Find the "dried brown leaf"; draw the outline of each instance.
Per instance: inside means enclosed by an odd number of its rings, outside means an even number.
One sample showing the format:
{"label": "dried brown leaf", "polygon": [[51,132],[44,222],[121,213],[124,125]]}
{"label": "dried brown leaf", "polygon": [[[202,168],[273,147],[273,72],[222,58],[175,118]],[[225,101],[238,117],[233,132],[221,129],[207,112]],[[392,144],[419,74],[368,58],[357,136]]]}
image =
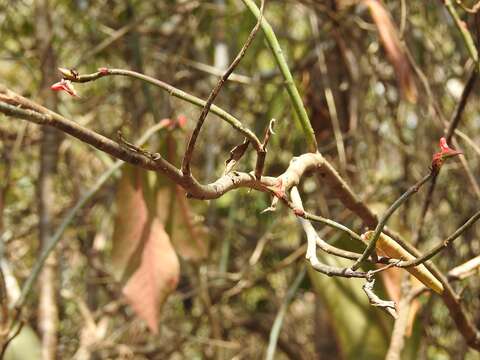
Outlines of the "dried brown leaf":
{"label": "dried brown leaf", "polygon": [[142,251],[140,265],[126,283],[122,291],[127,300],[139,317],[145,320],[150,330],[154,333],[158,333],[158,325],[159,313],[162,306],[169,294],[174,291],[178,283],[179,275],[179,262],[175,251],[172,246],[168,235],[158,219],[155,219],[147,225],[143,234],[143,239],[144,245]]}
{"label": "dried brown leaf", "polygon": [[232,170],[236,164],[241,158],[243,156],[249,145],[249,142],[246,138],[243,143],[236,146],[230,151],[230,155],[229,159],[226,160],[225,165],[226,167],[224,173],[225,175],[232,171]]}
{"label": "dried brown leaf", "polygon": [[162,222],[169,225],[167,229],[171,237],[172,243],[178,253],[183,259],[196,261],[206,258],[208,251],[208,241],[207,231],[201,223],[197,221],[189,203],[184,190],[178,186],[162,186],[157,193],[157,213]]}
{"label": "dried brown leaf", "polygon": [[118,186],[116,199],[117,205],[111,260],[113,273],[116,279],[125,284],[122,290],[128,302],[139,317],[146,321],[149,328],[156,333],[158,329],[158,320],[161,307],[169,294],[175,289],[179,275],[179,262],[168,235],[165,231],[161,221],[147,204],[145,197],[146,176],[143,170],[136,168],[126,167]]}
{"label": "dried brown leaf", "polygon": [[[116,197],[116,214],[114,222],[114,228],[111,261],[112,271],[115,278],[120,281],[131,274],[131,270],[129,264],[135,255],[139,247],[143,232],[148,220],[148,210],[143,193],[143,170],[126,166],[123,171],[117,188]],[[130,269],[130,274],[127,273]]]}

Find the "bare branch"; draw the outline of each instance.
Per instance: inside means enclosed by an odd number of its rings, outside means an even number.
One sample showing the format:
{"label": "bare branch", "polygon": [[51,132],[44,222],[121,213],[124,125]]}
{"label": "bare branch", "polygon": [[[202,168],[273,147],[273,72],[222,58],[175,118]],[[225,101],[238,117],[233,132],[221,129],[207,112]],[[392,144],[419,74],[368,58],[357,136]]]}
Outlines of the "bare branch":
{"label": "bare branch", "polygon": [[201,129],[211,107],[221,88],[225,82],[244,56],[248,48],[252,42],[260,27],[263,16],[263,12],[265,0],[261,0],[261,4],[260,15],[255,26],[250,33],[249,36],[234,60],[219,80],[214,88],[211,92],[204,106],[201,114],[197,121],[196,126],[189,139],[186,151],[182,163],[181,170],[184,175],[190,176],[191,172],[190,165],[191,159],[193,155],[195,144]]}
{"label": "bare branch", "polygon": [[[149,83],[162,89],[167,91],[171,95],[186,101],[196,106],[203,107],[207,104],[205,101],[173,86],[162,81],[134,71],[121,69],[111,69],[103,68],[96,72],[91,74],[73,76],[63,72],[62,75],[67,79],[73,82],[82,83],[93,81],[106,76],[115,75],[135,78]],[[242,123],[228,112],[215,105],[212,104],[210,111],[228,123],[235,129],[249,139],[256,150],[260,150],[261,144],[256,135],[250,130],[244,127]]]}
{"label": "bare branch", "polygon": [[374,292],[373,289],[376,280],[372,279],[367,279],[367,281],[362,287],[368,298],[371,305],[377,307],[381,308],[390,314],[393,318],[397,319],[398,317],[394,301],[388,301],[380,299]]}

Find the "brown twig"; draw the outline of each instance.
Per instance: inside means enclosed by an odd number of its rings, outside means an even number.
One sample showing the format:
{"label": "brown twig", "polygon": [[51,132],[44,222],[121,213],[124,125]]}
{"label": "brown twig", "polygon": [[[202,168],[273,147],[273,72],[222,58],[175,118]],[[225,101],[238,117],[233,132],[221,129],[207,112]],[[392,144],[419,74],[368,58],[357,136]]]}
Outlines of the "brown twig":
{"label": "brown twig", "polygon": [[265,132],[264,139],[262,145],[262,150],[257,152],[257,160],[255,168],[255,175],[256,179],[260,179],[262,175],[264,167],[265,160],[267,152],[267,146],[269,141],[272,134],[275,134],[273,128],[275,123],[275,119],[272,119],[269,124]]}
{"label": "brown twig", "polygon": [[[447,128],[445,131],[445,138],[449,144],[460,121],[466,107],[468,100],[473,89],[478,75],[476,69],[473,69],[464,88],[460,99],[452,115]],[[430,206],[432,201],[438,175],[438,171],[433,177],[429,187],[428,186],[427,194],[422,205],[421,211],[418,222],[416,231],[412,241],[415,246],[419,242],[426,215]]]}
{"label": "brown twig", "polygon": [[[63,77],[71,82],[82,83],[93,81],[108,76],[126,76],[144,81],[160,88],[166,91],[171,95],[181,99],[199,107],[203,107],[207,104],[205,101],[173,86],[155,78],[131,70],[119,69],[102,68],[95,73],[80,75],[74,75],[67,72],[62,72]],[[250,140],[252,144],[258,152],[261,148],[261,144],[259,139],[252,131],[244,127],[242,123],[228,112],[213,104],[210,105],[210,111],[231,125],[235,129],[241,133]]]}
{"label": "brown twig", "polygon": [[234,60],[227,69],[214,88],[211,92],[204,106],[200,116],[197,121],[196,125],[188,141],[187,148],[182,163],[181,169],[183,174],[190,177],[191,171],[190,164],[196,142],[197,139],[204,122],[213,103],[223,85],[230,75],[241,61],[250,45],[254,39],[260,27],[262,20],[265,0],[261,1],[260,15],[255,26],[250,33],[249,36]]}

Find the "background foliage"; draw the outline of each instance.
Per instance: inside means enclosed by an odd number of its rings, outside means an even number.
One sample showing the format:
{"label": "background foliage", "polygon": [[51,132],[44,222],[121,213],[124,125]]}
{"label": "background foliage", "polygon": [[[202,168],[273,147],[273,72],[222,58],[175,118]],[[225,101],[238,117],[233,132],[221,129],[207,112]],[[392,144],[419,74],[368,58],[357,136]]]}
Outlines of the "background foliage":
{"label": "background foliage", "polygon": [[[273,213],[260,214],[272,200],[264,193],[235,190],[214,201],[187,200],[181,190],[161,176],[124,166],[93,196],[67,229],[57,250],[56,298],[59,312],[57,354],[62,358],[259,358],[265,355],[272,325],[290,287],[304,266],[305,238],[293,215],[281,206]],[[460,34],[440,1],[383,1],[417,69],[409,69],[418,93],[415,103],[407,101],[367,5],[354,1],[267,1],[265,15],[276,32],[309,113],[321,152],[332,162],[357,193],[379,214],[427,171],[446,122],[458,102],[473,66]],[[5,85],[43,104],[50,84],[45,82],[45,56],[39,48],[40,38],[47,36],[57,65],[88,74],[103,66],[141,71],[205,99],[223,69],[242,46],[256,21],[240,1],[167,1],[53,0],[46,2],[0,0],[0,77]],[[383,359],[390,342],[393,320],[380,310],[370,306],[361,289],[362,280],[330,278],[309,270],[287,311],[278,343],[277,358]],[[163,118],[187,117],[186,127],[160,131],[147,145],[179,166],[188,135],[201,110],[151,86],[128,78],[110,77],[86,84],[77,84],[78,100],[59,93],[56,103],[58,112],[112,139],[119,129],[131,141]],[[11,121],[0,114],[0,223],[2,267],[7,279],[9,297],[14,297],[35,262],[39,247],[37,193],[41,128],[25,122]],[[260,136],[272,117],[278,120],[268,152],[265,174],[276,176],[284,171],[292,157],[308,151],[304,136],[295,123],[291,103],[261,31],[215,102],[229,111]],[[440,176],[417,246],[426,250],[453,232],[477,210],[478,192],[480,119],[478,115],[478,92],[475,86],[455,135],[471,170],[470,180],[458,160],[447,163]],[[68,136],[60,136],[54,181],[53,225],[57,227],[64,215],[114,162],[108,156]],[[419,298],[418,312],[404,351],[405,358],[472,359],[477,355],[464,344],[439,296],[425,295]],[[203,128],[193,162],[193,173],[204,183],[221,176],[230,150],[244,139],[211,114]],[[152,254],[134,244],[145,241],[145,231],[160,242],[162,261],[155,257],[146,273],[165,285],[144,290],[158,302],[159,315],[141,314],[145,304],[135,291],[125,297],[125,286],[141,258]],[[365,230],[361,221],[345,207],[313,176],[302,183],[305,207],[360,231]],[[26,304],[26,326],[8,350],[10,358],[35,358],[24,351],[40,350],[37,321],[38,293],[34,292]],[[433,260],[445,272],[480,254],[480,248],[477,225],[463,234],[461,240]],[[417,233],[425,189],[408,201],[392,218],[388,225],[409,239]],[[475,322],[480,326],[478,273],[456,284]],[[356,252],[363,248],[330,229],[318,227],[320,234],[331,243]],[[393,285],[376,284],[384,298],[400,291],[401,271],[383,277]],[[38,34],[37,11],[47,12],[52,21],[48,34]],[[247,153],[236,168],[248,171],[254,166],[254,152]],[[476,15],[457,9],[476,37]],[[349,263],[322,255],[325,262],[345,266]],[[328,91],[333,95],[337,117],[327,103]],[[181,269],[165,275],[165,264]],[[341,135],[341,147],[334,129],[337,121]],[[121,258],[128,252],[137,252],[126,260]]]}

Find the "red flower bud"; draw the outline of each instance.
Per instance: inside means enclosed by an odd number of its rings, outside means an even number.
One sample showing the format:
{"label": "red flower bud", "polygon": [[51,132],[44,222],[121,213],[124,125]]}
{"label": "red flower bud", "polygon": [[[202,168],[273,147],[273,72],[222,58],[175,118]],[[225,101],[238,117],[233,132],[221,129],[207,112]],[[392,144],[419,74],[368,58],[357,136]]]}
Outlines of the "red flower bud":
{"label": "red flower bud", "polygon": [[51,85],[51,89],[54,91],[64,91],[68,93],[70,95],[76,97],[78,97],[78,95],[75,90],[71,82],[71,81],[63,79],[61,81]]}
{"label": "red flower bud", "polygon": [[439,170],[445,160],[445,159],[462,154],[462,152],[450,148],[447,142],[445,137],[440,138],[440,144],[439,144],[441,151],[434,154],[432,160],[432,168],[437,171]]}
{"label": "red flower bud", "polygon": [[98,72],[99,72],[103,75],[108,75],[109,73],[109,69],[105,67],[100,67],[102,68],[98,68]]}

